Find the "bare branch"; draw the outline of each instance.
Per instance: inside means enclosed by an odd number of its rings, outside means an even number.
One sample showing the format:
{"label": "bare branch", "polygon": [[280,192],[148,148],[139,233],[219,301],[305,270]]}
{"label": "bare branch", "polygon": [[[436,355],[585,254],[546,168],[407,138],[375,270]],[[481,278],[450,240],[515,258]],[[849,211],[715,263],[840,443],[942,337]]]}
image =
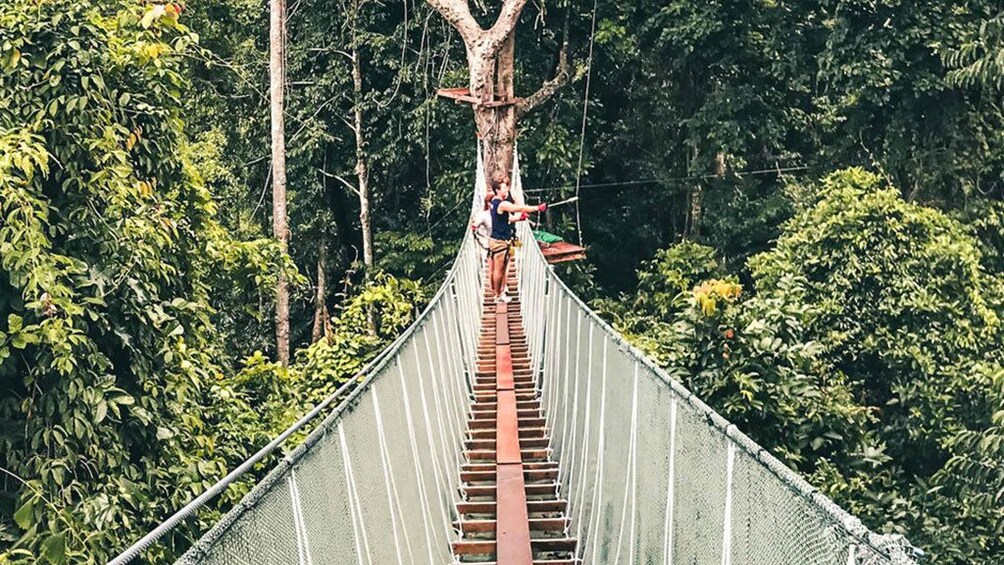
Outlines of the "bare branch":
{"label": "bare branch", "polygon": [[428,0],[429,4],[443,16],[445,20],[451,24],[461,35],[465,43],[470,46],[483,34],[483,31],[471,14],[466,0]]}
{"label": "bare branch", "polygon": [[517,119],[521,119],[525,115],[542,104],[550,98],[569,81],[571,75],[568,57],[568,22],[566,18],[563,42],[558,53],[558,64],[554,77],[544,83],[536,92],[520,101],[516,108]]}
{"label": "bare branch", "polygon": [[344,186],[356,194],[360,195],[358,188],[341,176],[336,174],[330,173],[321,168],[316,168],[322,175],[326,177],[335,179],[342,183]]}

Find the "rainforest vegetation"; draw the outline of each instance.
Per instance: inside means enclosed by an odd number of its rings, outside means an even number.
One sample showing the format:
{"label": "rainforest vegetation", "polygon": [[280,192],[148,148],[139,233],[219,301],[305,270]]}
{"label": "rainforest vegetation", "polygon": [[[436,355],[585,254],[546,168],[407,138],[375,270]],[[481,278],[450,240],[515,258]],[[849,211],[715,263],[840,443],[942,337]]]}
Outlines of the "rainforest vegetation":
{"label": "rainforest vegetation", "polygon": [[[433,7],[423,1],[289,0],[283,34],[284,204],[289,237],[275,235],[269,3],[263,0],[5,0],[0,3],[0,563],[103,563],[236,466],[349,378],[413,321],[447,271],[469,219],[477,140],[470,108],[436,97],[437,88],[468,85],[464,40]],[[588,246],[588,259],[557,270],[602,315],[690,389],[875,531],[902,534],[940,565],[991,565],[1004,563],[1004,13],[996,1],[794,0],[579,2],[528,3],[516,25],[514,91],[526,97],[551,80],[556,88],[516,125],[524,188],[535,202],[580,196],[579,207],[557,207],[546,216],[548,230]],[[253,485],[265,463],[150,550],[148,562],[170,563]],[[289,362],[276,341],[276,286],[288,287]],[[481,25],[493,22],[499,3],[476,1],[470,7]]]}

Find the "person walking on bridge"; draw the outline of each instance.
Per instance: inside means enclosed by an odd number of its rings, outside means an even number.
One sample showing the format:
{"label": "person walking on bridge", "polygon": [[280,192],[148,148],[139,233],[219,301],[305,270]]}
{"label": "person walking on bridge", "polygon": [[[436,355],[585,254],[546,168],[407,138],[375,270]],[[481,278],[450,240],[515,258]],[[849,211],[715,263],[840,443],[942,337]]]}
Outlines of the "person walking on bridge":
{"label": "person walking on bridge", "polygon": [[515,235],[514,227],[510,222],[509,213],[518,213],[543,212],[547,207],[546,202],[533,206],[515,204],[511,198],[508,179],[500,175],[493,178],[492,186],[495,195],[490,204],[491,216],[491,231],[488,254],[490,263],[491,275],[491,287],[495,302],[509,302],[510,298],[504,294],[504,288],[509,259],[512,252]]}

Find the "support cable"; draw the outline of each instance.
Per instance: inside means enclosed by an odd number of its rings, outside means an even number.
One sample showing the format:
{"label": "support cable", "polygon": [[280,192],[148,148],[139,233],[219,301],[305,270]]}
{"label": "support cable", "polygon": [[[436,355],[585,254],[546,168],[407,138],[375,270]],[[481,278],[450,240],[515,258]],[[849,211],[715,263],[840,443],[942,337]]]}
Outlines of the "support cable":
{"label": "support cable", "polygon": [[590,89],[591,81],[591,69],[593,58],[593,52],[596,23],[597,0],[594,0],[593,5],[590,37],[587,64],[586,78],[582,121],[580,137],[580,144],[576,177],[575,195],[576,227],[579,246],[583,246],[583,240],[581,226],[579,192],[580,188],[584,151],[584,140],[586,132]]}

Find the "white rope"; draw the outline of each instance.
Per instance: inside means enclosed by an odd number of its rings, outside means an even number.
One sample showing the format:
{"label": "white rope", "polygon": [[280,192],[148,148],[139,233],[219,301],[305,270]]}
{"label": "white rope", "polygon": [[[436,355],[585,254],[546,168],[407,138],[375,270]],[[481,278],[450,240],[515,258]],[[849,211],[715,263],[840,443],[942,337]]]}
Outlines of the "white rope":
{"label": "white rope", "polygon": [[[440,388],[441,396],[443,399],[443,412],[445,415],[445,421],[451,440],[451,445],[458,445],[460,432],[455,424],[459,417],[456,411],[456,404],[452,393],[447,385],[443,384]],[[431,320],[430,323],[432,327],[435,344],[434,348],[438,362],[439,372],[452,378],[455,374],[449,364],[449,356],[444,359],[443,352],[445,340],[441,337],[440,326],[436,320]],[[458,461],[454,459],[454,464]]]}
{"label": "white rope", "polygon": [[639,363],[635,361],[634,390],[632,404],[633,406],[632,410],[634,414],[633,420],[631,452],[630,470],[631,490],[631,516],[629,542],[629,556],[628,563],[634,564],[635,539],[636,540],[637,495],[638,447],[639,423],[638,406],[639,384]]}
{"label": "white rope", "polygon": [[[470,331],[470,315],[471,307],[470,303],[471,297],[467,294],[457,289],[457,294],[458,300],[455,305],[457,309],[455,317],[463,335],[467,340],[461,339],[463,349],[461,355],[465,364],[464,368],[466,375],[466,381],[467,391],[473,392],[474,376],[476,369],[476,360],[477,336]],[[474,269],[470,264],[466,264],[463,268],[465,272],[470,272]]]}
{"label": "white rope", "polygon": [[[434,562],[432,548],[439,540],[435,539],[435,535],[430,528],[432,522],[430,501],[425,488],[425,475],[422,468],[421,456],[418,450],[418,443],[411,411],[411,398],[409,394],[403,368],[399,357],[397,363],[403,397],[404,409],[408,432],[408,437],[411,449],[418,492],[424,518],[423,527],[426,536],[429,564]],[[419,358],[417,348],[414,348],[417,379],[420,383],[422,379],[421,370],[422,363]]]}
{"label": "white rope", "polygon": [[[451,293],[452,300],[446,300],[446,317],[451,319],[457,329],[458,339],[461,344],[461,363],[468,380],[472,378],[473,368],[467,355],[468,347],[467,340],[469,336],[465,326],[466,321],[461,314],[466,311],[465,303],[466,299],[463,294],[459,291],[455,282],[451,286]],[[467,264],[465,260],[460,266],[460,273],[466,272]],[[452,311],[454,316],[449,316]]]}
{"label": "white rope", "polygon": [[[584,140],[586,132],[591,80],[591,69],[593,58],[593,51],[596,23],[597,0],[594,0],[593,5],[590,38],[587,62],[587,68],[584,98],[584,102],[580,141],[580,145],[576,177],[575,197],[579,196],[584,149]],[[579,246],[583,243],[581,227],[580,210],[579,201],[576,199],[576,226]]]}
{"label": "white rope", "polygon": [[[540,316],[538,323],[538,335],[536,339],[537,371],[538,373],[537,378],[541,378],[544,365],[544,361],[543,357],[544,353],[545,339],[551,325],[550,319],[545,316]],[[550,303],[550,283],[549,278],[550,274],[542,264],[543,260],[538,255],[538,277],[540,281],[540,295],[538,299],[538,310],[543,311]]]}
{"label": "white rope", "polygon": [[564,446],[561,451],[570,455],[566,474],[567,480],[560,483],[569,485],[569,493],[573,493],[572,486],[574,477],[575,463],[574,453],[576,453],[575,444],[577,432],[577,427],[579,411],[579,392],[581,369],[580,363],[582,358],[581,347],[581,331],[582,317],[580,313],[577,313],[577,322],[575,356],[574,386],[573,401],[571,412],[571,423],[569,436],[566,444],[563,440]]}
{"label": "white rope", "polygon": [[313,565],[312,557],[306,519],[305,520],[302,504],[302,500],[295,474],[295,469],[291,473],[293,480],[293,486],[296,494],[297,508],[299,513],[304,545],[304,552],[307,565]]}
{"label": "white rope", "polygon": [[[389,452],[386,447],[386,442],[379,405],[377,390],[374,386],[370,392],[373,402],[376,418],[376,423],[380,455],[382,463],[382,468],[387,495],[387,500],[389,508],[389,513],[395,545],[395,551],[399,565],[403,565],[404,561],[402,557],[400,539],[398,528],[395,501],[399,504],[396,485],[393,479],[393,473],[389,458]],[[404,535],[409,554],[411,556],[410,542],[406,531]],[[404,529],[404,523],[401,528]]]}
{"label": "white rope", "polygon": [[723,532],[723,549],[721,565],[731,565],[731,529],[732,503],[733,477],[735,450],[735,444],[729,440],[727,454],[727,472],[726,493]]}
{"label": "white rope", "polygon": [[638,409],[638,365],[636,361],[633,382],[633,386],[628,461],[628,479],[625,485],[624,498],[622,506],[620,528],[618,536],[617,549],[615,556],[615,565],[619,563],[623,539],[624,529],[629,507],[628,503],[631,499],[631,534],[628,539],[628,543],[631,548],[628,563],[632,564],[633,555],[634,501],[634,492],[635,474]]}
{"label": "white rope", "polygon": [[[451,409],[450,393],[447,391],[444,383],[433,381],[437,401],[435,406],[440,425],[440,429],[444,442],[444,446],[449,445],[457,446],[461,444],[461,440],[457,435],[455,427],[452,422],[455,417]],[[439,362],[438,374],[449,376],[444,366],[442,358],[442,342],[436,324],[433,324],[433,335],[436,342],[435,348]],[[450,456],[450,450],[444,447],[449,468],[458,469],[460,464],[459,453],[455,456]],[[454,484],[454,473],[447,473],[451,483],[451,488],[459,488],[459,476]],[[449,436],[448,443],[446,436]]]}
{"label": "white rope", "polygon": [[664,535],[664,565],[672,565],[673,539],[673,524],[675,476],[676,437],[677,423],[677,413],[678,401],[674,396],[671,403],[670,422],[670,436],[669,459],[667,494],[667,498],[665,514]]}
{"label": "white rope", "polygon": [[[442,389],[449,394],[445,397],[449,400],[451,430],[455,439],[454,445],[460,445],[463,439],[465,418],[469,404],[469,396],[459,387],[446,384]],[[449,332],[438,320],[434,319],[431,322],[437,333],[437,354],[446,361],[443,367],[445,374],[448,378],[447,383],[458,383],[462,378],[461,370],[456,361],[456,356],[447,354],[443,358],[444,343],[448,351],[455,350],[449,339],[453,332]],[[461,460],[460,452],[458,450],[455,468],[459,468]]]}
{"label": "white rope", "polygon": [[[545,414],[549,420],[553,422],[554,414],[554,399],[557,395],[554,389],[557,385],[557,379],[556,375],[561,361],[561,352],[557,349],[561,342],[561,301],[559,296],[555,295],[552,304],[550,317],[554,322],[554,330],[551,334],[551,343],[547,353],[548,367],[545,374],[546,382],[541,382],[541,393],[546,396],[547,401]],[[554,431],[552,427],[550,446],[554,448]]]}
{"label": "white rope", "polygon": [[295,471],[291,471],[290,475],[287,478],[293,516],[295,538],[296,538],[298,565],[307,565],[307,559],[304,549],[305,545],[302,520],[300,512],[300,501],[295,486]]}
{"label": "white rope", "polygon": [[541,364],[539,359],[542,327],[542,323],[545,316],[543,312],[543,284],[541,280],[538,261],[529,262],[532,273],[531,281],[533,293],[529,296],[532,301],[533,312],[529,313],[531,322],[528,333],[531,368],[532,378],[535,384],[539,378],[539,372]]}
{"label": "white rope", "polygon": [[584,433],[580,461],[580,468],[579,487],[571,512],[576,515],[576,538],[581,540],[582,517],[584,510],[582,502],[585,497],[587,465],[591,427],[590,423],[592,412],[592,402],[593,346],[593,334],[594,324],[590,324],[587,370],[586,398],[585,402]]}
{"label": "white rope", "polygon": [[[558,305],[558,312],[557,339],[555,343],[555,347],[552,351],[554,365],[552,369],[550,386],[544,388],[548,391],[549,401],[547,416],[551,421],[556,423],[558,405],[560,380],[559,375],[563,365],[565,349],[560,349],[562,341],[562,335],[567,334],[566,325],[561,324],[561,314],[565,302],[559,296]],[[552,449],[556,447],[556,433],[552,426],[551,443]]]}
{"label": "white rope", "polygon": [[569,407],[568,396],[569,388],[568,384],[569,378],[569,373],[572,363],[569,354],[571,350],[571,330],[572,302],[568,300],[568,307],[566,310],[566,336],[565,346],[561,352],[565,359],[563,374],[561,380],[562,398],[561,402],[562,430],[561,442],[557,451],[559,460],[564,453],[566,444],[568,424]]}
{"label": "white rope", "polygon": [[[436,485],[438,499],[441,504],[450,504],[455,514],[455,499],[448,493],[452,492],[453,484],[452,478],[457,469],[449,469],[449,457],[446,453],[445,438],[440,427],[440,442],[437,456],[436,443],[428,403],[428,395],[425,384],[425,380],[420,374],[418,380],[419,391],[421,400],[422,415],[425,426],[427,446],[431,450],[434,480]],[[447,543],[451,538],[452,527],[451,522],[452,516],[444,512],[443,519],[445,530],[445,539]],[[427,355],[431,366],[431,353],[429,349],[427,332],[423,332],[425,339]],[[435,382],[437,373],[433,370],[430,375],[431,380]],[[449,482],[449,490],[444,493],[443,484]],[[416,359],[418,354],[416,349]],[[451,478],[446,478],[447,474]]]}
{"label": "white rope", "polygon": [[856,544],[850,544],[848,548],[848,552],[847,565],[856,565],[856,561],[855,557],[856,551]]}
{"label": "white rope", "polygon": [[[459,356],[447,353],[445,359],[450,363],[449,384],[448,389],[451,393],[450,397],[454,405],[454,422],[458,435],[462,437],[464,428],[464,420],[469,404],[469,395],[463,386],[456,386],[463,382],[465,377],[464,370],[459,360]],[[444,324],[440,324],[438,320],[433,320],[443,333],[448,353],[464,346],[455,332],[449,331]],[[466,375],[471,381],[471,389],[473,393],[474,370]],[[446,315],[456,317],[458,313],[450,310]],[[453,327],[457,327],[454,322]]]}
{"label": "white rope", "polygon": [[364,565],[363,561],[364,549],[368,564],[372,565],[372,559],[366,534],[364,519],[355,486],[355,479],[343,426],[340,421],[337,428],[339,437],[345,473],[346,482],[349,492],[350,513],[352,517],[353,530],[357,556],[359,565]]}
{"label": "white rope", "polygon": [[606,435],[605,422],[607,368],[609,338],[605,338],[603,352],[603,368],[600,395],[600,418],[598,431],[599,437],[597,448],[597,468],[594,482],[595,486],[593,503],[591,508],[595,510],[591,513],[590,522],[594,522],[590,536],[587,540],[587,544],[596,542],[599,533],[600,517],[601,512],[598,511],[602,503],[604,456]]}
{"label": "white rope", "polygon": [[[457,468],[452,465],[456,462],[450,456],[449,452],[447,435],[448,435],[446,424],[444,424],[443,416],[444,410],[441,403],[443,403],[440,392],[440,381],[445,373],[441,370],[436,371],[434,368],[434,375],[439,375],[441,377],[432,379],[431,383],[433,395],[435,400],[434,405],[438,432],[440,440],[440,452],[443,476],[445,476],[449,486],[449,492],[453,492],[459,485],[459,478],[455,472]],[[431,352],[429,341],[428,332],[425,336],[426,349],[431,360]],[[423,405],[423,410],[428,410],[427,406]],[[449,445],[457,445],[455,442]]]}

